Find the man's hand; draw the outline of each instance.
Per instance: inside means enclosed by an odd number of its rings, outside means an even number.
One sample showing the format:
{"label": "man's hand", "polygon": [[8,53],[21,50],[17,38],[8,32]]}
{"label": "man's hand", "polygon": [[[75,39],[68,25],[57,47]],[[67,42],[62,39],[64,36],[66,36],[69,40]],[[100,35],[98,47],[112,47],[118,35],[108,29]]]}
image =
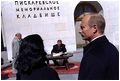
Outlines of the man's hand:
{"label": "man's hand", "polygon": [[53,55],[56,55],[56,53],[53,53]]}
{"label": "man's hand", "polygon": [[59,54],[62,54],[64,52],[59,52]]}

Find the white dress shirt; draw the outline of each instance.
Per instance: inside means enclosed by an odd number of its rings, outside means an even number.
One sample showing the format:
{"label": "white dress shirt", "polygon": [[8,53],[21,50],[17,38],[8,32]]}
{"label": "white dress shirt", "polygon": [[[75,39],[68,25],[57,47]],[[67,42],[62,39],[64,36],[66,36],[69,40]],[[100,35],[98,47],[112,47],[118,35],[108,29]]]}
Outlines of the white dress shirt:
{"label": "white dress shirt", "polygon": [[96,37],[89,42],[91,42],[105,35],[101,35]]}

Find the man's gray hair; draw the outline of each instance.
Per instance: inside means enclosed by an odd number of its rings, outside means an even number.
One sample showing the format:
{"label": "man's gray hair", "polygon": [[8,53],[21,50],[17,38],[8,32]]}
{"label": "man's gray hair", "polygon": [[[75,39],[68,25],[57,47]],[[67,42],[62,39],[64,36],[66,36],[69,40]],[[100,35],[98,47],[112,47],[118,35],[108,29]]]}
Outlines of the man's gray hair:
{"label": "man's gray hair", "polygon": [[97,24],[98,25],[99,33],[103,33],[102,34],[104,33],[105,25],[105,20],[102,15],[101,15],[97,13],[90,13],[92,14],[88,14],[90,15],[90,19],[88,20],[88,24],[91,28],[94,24]]}
{"label": "man's gray hair", "polygon": [[15,36],[22,35],[20,33],[16,33]]}

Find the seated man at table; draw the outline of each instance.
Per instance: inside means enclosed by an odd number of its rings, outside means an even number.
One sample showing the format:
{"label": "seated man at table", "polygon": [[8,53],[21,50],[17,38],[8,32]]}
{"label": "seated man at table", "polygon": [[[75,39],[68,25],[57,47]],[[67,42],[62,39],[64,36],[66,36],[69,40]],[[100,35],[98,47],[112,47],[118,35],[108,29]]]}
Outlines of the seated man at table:
{"label": "seated man at table", "polygon": [[[58,40],[56,45],[53,46],[53,50],[52,48],[51,54],[54,55],[57,53],[61,54],[67,51],[66,50],[64,43],[63,45],[61,40]],[[53,60],[55,67],[56,65],[59,66],[59,63],[55,60]],[[64,65],[65,65],[66,61],[64,59],[63,64]]]}

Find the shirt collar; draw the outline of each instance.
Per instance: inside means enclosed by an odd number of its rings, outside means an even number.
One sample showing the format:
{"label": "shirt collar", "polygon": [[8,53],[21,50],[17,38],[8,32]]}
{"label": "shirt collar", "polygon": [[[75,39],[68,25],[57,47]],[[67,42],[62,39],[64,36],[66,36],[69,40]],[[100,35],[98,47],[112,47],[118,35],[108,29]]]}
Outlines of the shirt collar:
{"label": "shirt collar", "polygon": [[91,40],[91,42],[103,36],[105,35],[101,35],[99,36],[98,36]]}

